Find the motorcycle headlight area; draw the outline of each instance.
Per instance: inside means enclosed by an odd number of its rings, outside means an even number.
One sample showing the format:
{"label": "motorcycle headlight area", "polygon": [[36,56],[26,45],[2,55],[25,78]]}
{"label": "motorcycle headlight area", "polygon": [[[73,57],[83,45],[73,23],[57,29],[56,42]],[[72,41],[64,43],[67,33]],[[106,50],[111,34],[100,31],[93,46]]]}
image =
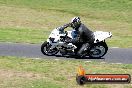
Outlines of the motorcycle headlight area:
{"label": "motorcycle headlight area", "polygon": [[55,38],[51,38],[50,36],[49,40],[53,42],[54,42]]}

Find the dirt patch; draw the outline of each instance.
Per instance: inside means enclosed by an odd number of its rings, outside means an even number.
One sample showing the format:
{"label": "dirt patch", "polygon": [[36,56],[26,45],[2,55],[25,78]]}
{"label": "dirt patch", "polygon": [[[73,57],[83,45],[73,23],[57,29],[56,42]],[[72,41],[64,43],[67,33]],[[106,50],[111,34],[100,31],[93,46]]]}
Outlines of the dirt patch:
{"label": "dirt patch", "polygon": [[26,72],[16,71],[10,70],[0,69],[0,78],[8,78],[17,77],[31,79],[39,79],[43,77],[41,74],[38,74],[30,72]]}

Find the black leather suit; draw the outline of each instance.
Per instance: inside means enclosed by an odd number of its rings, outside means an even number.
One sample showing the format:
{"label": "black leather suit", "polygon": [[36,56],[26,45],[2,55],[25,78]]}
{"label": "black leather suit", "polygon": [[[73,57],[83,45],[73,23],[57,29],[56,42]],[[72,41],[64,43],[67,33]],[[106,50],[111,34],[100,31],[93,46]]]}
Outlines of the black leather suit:
{"label": "black leather suit", "polygon": [[[87,49],[92,43],[93,45],[95,38],[94,40],[94,35],[92,31],[87,28],[84,24],[80,24],[80,25],[77,26],[79,27],[74,28],[77,32],[78,36],[76,38],[67,40],[68,43],[70,43],[70,42],[76,45],[77,47],[76,51],[75,49],[76,55],[81,56],[83,56],[83,53],[86,47]],[[63,30],[68,27],[68,25],[64,25],[62,28]]]}
{"label": "black leather suit", "polygon": [[81,25],[74,29],[78,32],[78,37],[72,40],[74,44],[78,47],[76,51],[78,52],[76,52],[78,56],[83,56],[82,53],[84,52],[85,48],[88,48],[92,43],[93,45],[95,38],[94,40],[94,35],[92,31],[87,28],[84,24],[79,24]]}

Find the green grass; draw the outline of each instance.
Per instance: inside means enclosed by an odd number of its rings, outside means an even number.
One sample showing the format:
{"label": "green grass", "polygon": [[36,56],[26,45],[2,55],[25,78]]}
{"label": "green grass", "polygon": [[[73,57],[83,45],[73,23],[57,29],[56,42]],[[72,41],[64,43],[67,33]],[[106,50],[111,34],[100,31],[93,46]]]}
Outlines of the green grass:
{"label": "green grass", "polygon": [[93,8],[94,9],[109,10],[115,10],[120,11],[124,10],[125,11],[126,9],[131,11],[132,5],[131,7],[132,1],[130,0],[120,0],[122,1],[118,0],[93,0],[95,1],[91,0],[71,0],[73,1],[69,0],[54,0],[56,1],[50,0],[38,0],[40,1],[36,0],[8,0],[4,1],[6,0],[1,0],[0,4],[1,3],[2,4],[7,4],[11,5],[11,4],[20,6],[24,6],[32,8],[41,9],[39,8],[43,9],[47,8],[48,9],[54,8],[54,9],[58,8],[58,9],[62,8],[61,9],[71,10],[72,8],[73,12],[75,10],[80,12],[82,12],[78,10],[80,9],[84,9],[85,10]]}
{"label": "green grass", "polygon": [[49,33],[48,31],[42,30],[35,30],[25,29],[21,29],[7,28],[6,29],[2,28],[0,30],[0,41],[3,42],[9,41],[12,42],[27,43],[39,43],[37,42],[41,43],[45,41]]}
{"label": "green grass", "polygon": [[[126,47],[124,48],[132,47],[132,1],[130,0],[53,0],[24,0],[0,0],[0,30],[2,34],[0,34],[0,41],[9,42],[21,42],[36,43],[40,43],[48,37],[48,35],[52,29],[59,26],[69,22],[72,17],[76,16],[80,16],[82,20],[83,23],[85,24],[94,31],[97,30],[107,31],[111,31],[113,35],[112,39],[108,40],[108,45],[112,47],[112,46],[117,47]],[[18,32],[17,32],[13,30],[17,30],[18,29],[23,30],[23,32],[21,31],[21,35],[17,36]],[[2,35],[4,34],[2,33],[7,33],[7,30],[9,30],[8,35]],[[25,37],[25,32],[28,32],[29,34]],[[13,37],[9,36],[10,34],[14,34]],[[41,33],[45,32],[46,30],[46,35]],[[36,31],[36,35],[35,33],[34,31]],[[29,29],[30,30],[30,33],[29,33]],[[28,29],[28,30],[24,30],[27,29]],[[31,35],[33,34],[34,36]]]}
{"label": "green grass", "polygon": [[[132,64],[113,64],[97,62],[91,61],[93,62],[88,62],[80,60],[59,60],[45,59],[47,58],[36,60],[37,59],[25,58],[7,57],[2,57],[1,55],[0,60],[0,84],[1,88],[29,88],[33,87],[34,88],[81,88],[81,86],[77,85],[76,81],[75,80],[76,75],[78,66],[82,65],[86,71],[86,73],[93,74],[101,73],[102,74],[110,74],[108,73],[115,74],[128,74],[132,75]],[[84,88],[112,88],[116,86],[116,88],[131,88],[132,85],[130,84],[87,84],[82,87]]]}

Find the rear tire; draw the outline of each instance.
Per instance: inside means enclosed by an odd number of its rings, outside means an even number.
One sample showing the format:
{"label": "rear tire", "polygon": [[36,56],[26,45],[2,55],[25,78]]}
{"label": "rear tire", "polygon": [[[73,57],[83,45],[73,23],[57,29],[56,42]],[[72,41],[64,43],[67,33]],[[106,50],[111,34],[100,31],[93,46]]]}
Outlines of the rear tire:
{"label": "rear tire", "polygon": [[58,52],[59,51],[55,48],[53,49],[49,49],[52,47],[51,46],[46,40],[41,46],[41,52],[45,55],[51,56],[57,54]]}
{"label": "rear tire", "polygon": [[104,56],[107,52],[108,51],[108,47],[106,43],[104,42],[98,42],[100,43],[93,44],[90,48],[89,53],[89,57],[92,58],[100,58]]}

